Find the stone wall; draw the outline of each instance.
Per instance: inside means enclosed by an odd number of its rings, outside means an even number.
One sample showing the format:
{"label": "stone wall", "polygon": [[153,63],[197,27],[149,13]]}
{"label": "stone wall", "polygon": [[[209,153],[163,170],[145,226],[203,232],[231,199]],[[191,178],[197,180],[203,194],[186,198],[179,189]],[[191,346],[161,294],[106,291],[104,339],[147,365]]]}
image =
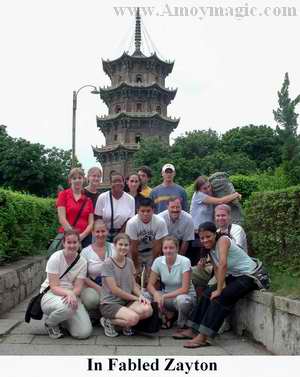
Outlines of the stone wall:
{"label": "stone wall", "polygon": [[41,284],[41,283],[45,278],[46,257],[36,256],[26,258],[14,263],[12,263],[6,266],[0,266],[0,314],[3,314],[21,302],[35,291]]}
{"label": "stone wall", "polygon": [[249,335],[255,340],[263,344],[270,351],[279,355],[300,355],[300,300],[291,299],[284,297],[276,296],[270,292],[255,291],[242,300],[240,300],[236,306],[232,320],[232,324],[235,332],[241,335],[245,333]]}

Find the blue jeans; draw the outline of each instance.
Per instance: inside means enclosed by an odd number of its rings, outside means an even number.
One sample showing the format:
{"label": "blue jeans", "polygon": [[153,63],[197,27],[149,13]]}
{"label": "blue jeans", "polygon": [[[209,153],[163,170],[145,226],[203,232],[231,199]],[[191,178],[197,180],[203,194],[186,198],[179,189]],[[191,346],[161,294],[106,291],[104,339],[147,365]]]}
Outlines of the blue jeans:
{"label": "blue jeans", "polygon": [[237,301],[253,290],[257,289],[255,282],[251,277],[245,276],[234,277],[229,275],[226,279],[226,286],[219,297],[211,301],[210,298],[211,293],[216,289],[216,286],[209,287],[205,290],[197,307],[194,313],[192,321],[188,321],[188,326],[192,328],[198,333],[212,337],[216,336],[225,318],[229,315]]}

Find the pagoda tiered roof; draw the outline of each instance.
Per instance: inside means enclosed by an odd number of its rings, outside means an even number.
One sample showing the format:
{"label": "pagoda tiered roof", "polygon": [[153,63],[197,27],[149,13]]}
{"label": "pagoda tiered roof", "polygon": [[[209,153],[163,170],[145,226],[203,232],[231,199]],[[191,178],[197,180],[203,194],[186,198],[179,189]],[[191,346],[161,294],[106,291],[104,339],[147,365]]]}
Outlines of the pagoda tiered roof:
{"label": "pagoda tiered roof", "polygon": [[170,89],[162,86],[156,82],[144,85],[140,83],[136,84],[126,83],[128,82],[122,82],[117,86],[113,86],[102,88],[100,88],[100,97],[105,103],[109,105],[109,101],[111,96],[120,92],[120,95],[127,93],[132,92],[140,97],[148,97],[149,91],[155,93],[159,93],[167,97],[169,102],[175,98],[177,92],[177,88],[175,89],[172,88]]}
{"label": "pagoda tiered roof", "polygon": [[139,62],[144,61],[146,65],[147,63],[151,65],[155,64],[162,66],[164,69],[166,76],[172,72],[174,61],[165,61],[159,58],[155,52],[149,56],[146,56],[142,53],[130,55],[125,51],[119,58],[112,60],[107,59],[107,60],[102,59],[102,64],[104,72],[111,78],[115,71],[115,67],[121,64],[125,64],[131,62]]}
{"label": "pagoda tiered roof", "polygon": [[105,126],[105,123],[111,122],[111,121],[119,119],[155,119],[162,120],[164,123],[173,127],[176,127],[180,120],[180,118],[174,118],[168,117],[158,113],[159,112],[120,112],[118,113],[101,116],[97,116],[97,125],[101,125]]}
{"label": "pagoda tiered roof", "polygon": [[99,148],[97,145],[96,147],[92,146],[92,147],[94,154],[96,153],[100,153],[102,154],[114,152],[120,150],[125,150],[135,152],[139,149],[139,145],[137,144],[131,144],[127,143],[125,144],[122,143],[118,144],[102,146]]}

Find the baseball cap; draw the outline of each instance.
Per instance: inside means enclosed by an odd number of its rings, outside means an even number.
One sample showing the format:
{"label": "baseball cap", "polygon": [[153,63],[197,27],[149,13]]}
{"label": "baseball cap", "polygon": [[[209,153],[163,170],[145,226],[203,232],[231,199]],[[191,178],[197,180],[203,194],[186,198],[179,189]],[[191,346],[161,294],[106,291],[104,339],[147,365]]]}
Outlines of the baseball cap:
{"label": "baseball cap", "polygon": [[162,168],[162,173],[163,173],[168,169],[173,170],[171,171],[175,172],[175,168],[173,164],[165,164]]}

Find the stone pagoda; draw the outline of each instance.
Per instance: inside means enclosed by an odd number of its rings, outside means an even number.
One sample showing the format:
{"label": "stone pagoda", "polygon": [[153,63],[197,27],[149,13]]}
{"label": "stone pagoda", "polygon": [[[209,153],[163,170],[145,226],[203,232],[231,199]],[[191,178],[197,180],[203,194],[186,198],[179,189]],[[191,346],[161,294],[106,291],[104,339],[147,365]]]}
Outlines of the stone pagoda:
{"label": "stone pagoda", "polygon": [[101,164],[103,171],[103,186],[108,186],[110,173],[114,170],[119,172],[125,176],[129,175],[134,169],[132,163],[134,153],[138,150],[140,141],[149,137],[157,136],[161,141],[169,144],[170,133],[177,127],[179,120],[167,116],[167,107],[174,98],[177,91],[165,87],[165,79],[172,71],[174,62],[161,60],[155,52],[149,56],[145,56],[141,50],[141,21],[139,11],[137,9],[135,32],[135,52],[131,55],[125,52],[122,56],[114,60],[102,60],[104,72],[109,76],[111,83],[110,87],[100,88],[100,96],[108,108],[108,115],[97,117],[97,126],[105,136],[105,145],[100,148],[93,147],[94,155]]}

